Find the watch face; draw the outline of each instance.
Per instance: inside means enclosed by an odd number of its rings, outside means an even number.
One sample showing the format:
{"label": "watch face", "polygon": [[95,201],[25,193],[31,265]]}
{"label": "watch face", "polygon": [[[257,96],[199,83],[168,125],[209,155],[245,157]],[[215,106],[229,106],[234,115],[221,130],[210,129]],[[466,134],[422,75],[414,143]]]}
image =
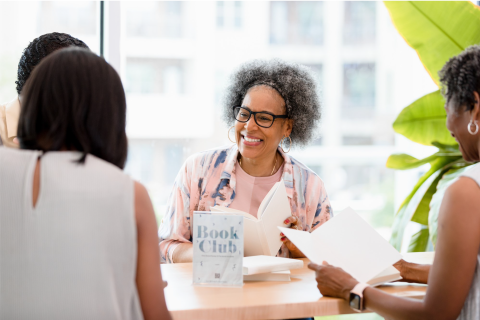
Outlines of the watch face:
{"label": "watch face", "polygon": [[359,311],[361,311],[361,299],[359,295],[352,293],[350,293],[350,299],[349,304],[352,309]]}

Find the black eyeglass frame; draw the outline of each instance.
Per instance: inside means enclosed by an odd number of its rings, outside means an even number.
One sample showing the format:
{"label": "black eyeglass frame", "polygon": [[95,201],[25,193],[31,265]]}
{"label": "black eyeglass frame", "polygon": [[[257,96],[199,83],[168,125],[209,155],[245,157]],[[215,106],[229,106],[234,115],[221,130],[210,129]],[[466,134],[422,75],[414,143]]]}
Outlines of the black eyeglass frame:
{"label": "black eyeglass frame", "polygon": [[[276,115],[272,113],[266,111],[258,112],[254,112],[244,107],[240,106],[234,106],[232,109],[234,117],[235,120],[244,123],[248,122],[252,116],[253,114],[255,122],[258,126],[259,126],[263,128],[269,128],[273,125],[274,121],[278,118],[282,118],[284,119],[289,117],[286,115]],[[256,118],[257,113],[258,114],[267,114],[273,117],[273,119],[271,125],[267,127],[259,124]],[[235,109],[237,108],[242,109],[247,111],[248,113],[249,111],[249,116],[246,121],[239,120],[236,118]]]}

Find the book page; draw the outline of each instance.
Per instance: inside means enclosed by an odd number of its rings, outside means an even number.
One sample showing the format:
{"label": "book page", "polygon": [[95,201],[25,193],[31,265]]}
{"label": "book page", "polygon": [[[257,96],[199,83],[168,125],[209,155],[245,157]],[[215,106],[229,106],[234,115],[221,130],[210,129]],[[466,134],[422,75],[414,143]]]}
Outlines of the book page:
{"label": "book page", "polygon": [[311,233],[311,238],[308,237],[306,232],[283,228],[278,228],[313,262],[320,265],[324,261],[341,268],[350,274],[360,282],[367,282],[384,270],[402,258],[399,252],[394,248],[351,208],[348,208],[338,214]]}
{"label": "book page", "polygon": [[[402,258],[401,254],[390,244],[351,208],[347,208],[336,215],[312,233],[315,243],[328,243],[328,246],[333,249],[325,259],[329,263],[340,267],[350,274],[360,282],[367,282],[384,270]],[[322,261],[316,261],[316,263],[322,263]]]}
{"label": "book page", "polygon": [[258,219],[262,219],[261,218],[266,208],[270,202],[272,198],[278,187],[279,183],[284,183],[282,178],[280,181],[274,184],[274,185],[269,191],[260,204],[258,209],[257,214]]}
{"label": "book page", "polygon": [[244,255],[245,257],[249,256],[264,255],[264,249],[262,245],[262,239],[263,237],[261,227],[258,221],[251,220],[247,219],[244,219]]}
{"label": "book page", "polygon": [[246,212],[239,210],[233,209],[226,207],[216,205],[216,206],[210,208],[210,211],[214,214],[223,214],[238,215],[243,216],[247,219],[254,220],[258,220],[256,217]]}
{"label": "book page", "polygon": [[377,286],[385,283],[402,279],[401,275],[400,277],[400,272],[393,266],[389,266],[388,268],[383,271],[379,274],[377,274],[374,278],[370,279],[367,283],[372,286]]}
{"label": "book page", "polygon": [[263,228],[269,251],[268,255],[275,256],[282,245],[280,234],[278,227],[285,227],[284,220],[291,216],[291,211],[290,204],[283,181],[282,179],[278,184],[278,185],[261,217],[260,222]]}

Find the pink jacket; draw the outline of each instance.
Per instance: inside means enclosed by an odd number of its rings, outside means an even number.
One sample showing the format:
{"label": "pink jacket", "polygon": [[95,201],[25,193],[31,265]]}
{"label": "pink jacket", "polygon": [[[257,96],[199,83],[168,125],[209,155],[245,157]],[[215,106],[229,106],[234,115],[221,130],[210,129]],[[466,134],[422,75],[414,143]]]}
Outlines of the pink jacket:
{"label": "pink jacket", "polygon": [[[177,176],[169,201],[167,209],[158,232],[160,240],[161,263],[173,263],[172,256],[174,250],[179,244],[192,241],[192,234],[191,223],[194,211],[207,211],[213,206],[218,205],[228,207],[234,199],[236,183],[235,168],[238,152],[237,146],[223,147],[202,152],[189,157]],[[298,161],[286,154],[279,147],[279,151],[285,160],[283,178],[290,203],[292,215],[298,218],[304,231],[312,231],[331,218],[333,214],[323,182],[313,171]],[[276,256],[289,257],[290,253],[287,246],[283,245]]]}

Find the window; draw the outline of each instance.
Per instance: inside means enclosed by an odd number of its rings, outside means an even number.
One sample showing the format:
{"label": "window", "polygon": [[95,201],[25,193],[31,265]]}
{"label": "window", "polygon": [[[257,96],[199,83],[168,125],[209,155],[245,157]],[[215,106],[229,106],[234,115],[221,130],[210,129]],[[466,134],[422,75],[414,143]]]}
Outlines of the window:
{"label": "window", "polygon": [[[176,175],[186,159],[196,152],[232,143],[227,138],[228,127],[221,121],[222,101],[231,75],[242,63],[256,59],[277,58],[307,66],[316,74],[322,108],[322,117],[318,138],[303,149],[293,149],[290,154],[316,172],[324,181],[335,212],[349,204],[377,228],[390,228],[395,208],[402,202],[404,191],[410,189],[418,178],[414,173],[397,174],[384,168],[387,156],[405,144],[395,140],[391,124],[402,107],[436,88],[421,66],[414,51],[408,47],[393,27],[383,6],[374,2],[304,1],[254,1],[250,2],[234,1],[203,2],[193,1],[134,1],[121,3],[119,15],[106,18],[118,20],[120,37],[120,74],[126,90],[128,111],[127,126],[129,149],[126,172],[146,185],[158,216],[162,217]],[[83,40],[97,53],[99,48],[99,1],[69,2],[29,2],[29,19],[25,19],[22,2],[0,2],[0,29],[10,31],[0,33],[0,103],[16,97],[15,85],[17,66],[22,51],[32,39],[46,32],[59,31],[69,33]],[[408,174],[413,175],[410,186],[404,179]],[[22,29],[11,28],[22,20]],[[105,2],[107,15],[109,3]]]}
{"label": "window", "polygon": [[99,19],[99,1],[48,1],[28,2],[9,1],[0,3],[0,45],[0,104],[9,101],[17,96],[15,81],[17,77],[17,68],[22,52],[34,38],[50,32],[60,32],[69,34],[84,41],[92,51],[99,53],[100,38],[98,25]]}
{"label": "window", "polygon": [[127,93],[158,94],[171,95],[180,95],[184,93],[184,74],[183,61],[175,59],[163,59],[133,58],[127,58],[126,71],[126,89]]}
{"label": "window", "polygon": [[216,6],[216,23],[217,27],[221,29],[225,28],[230,29],[240,29],[242,26],[242,8],[243,6],[241,1],[217,1]]}
{"label": "window", "polygon": [[154,37],[173,38],[178,38],[183,36],[183,24],[182,22],[183,2],[178,1],[160,1],[156,2],[150,1],[137,1],[135,2],[121,2],[125,9],[126,17],[126,31],[128,37],[146,37],[150,38]]}
{"label": "window", "polygon": [[284,45],[288,44],[293,45],[323,45],[323,2],[313,2],[301,1],[297,2],[283,1],[274,1],[270,3],[270,43],[275,44]]}
{"label": "window", "polygon": [[366,63],[358,64],[354,63],[352,64],[344,64],[343,99],[343,115],[347,117],[369,117],[373,115],[375,104],[375,63]]}
{"label": "window", "polygon": [[341,144],[346,145],[371,145],[373,144],[373,140],[372,137],[366,136],[343,136],[342,140],[343,143]]}
{"label": "window", "polygon": [[375,44],[376,30],[375,26],[376,22],[376,2],[372,1],[345,1],[344,20],[344,30],[343,34],[344,44],[349,45],[356,45]]}

